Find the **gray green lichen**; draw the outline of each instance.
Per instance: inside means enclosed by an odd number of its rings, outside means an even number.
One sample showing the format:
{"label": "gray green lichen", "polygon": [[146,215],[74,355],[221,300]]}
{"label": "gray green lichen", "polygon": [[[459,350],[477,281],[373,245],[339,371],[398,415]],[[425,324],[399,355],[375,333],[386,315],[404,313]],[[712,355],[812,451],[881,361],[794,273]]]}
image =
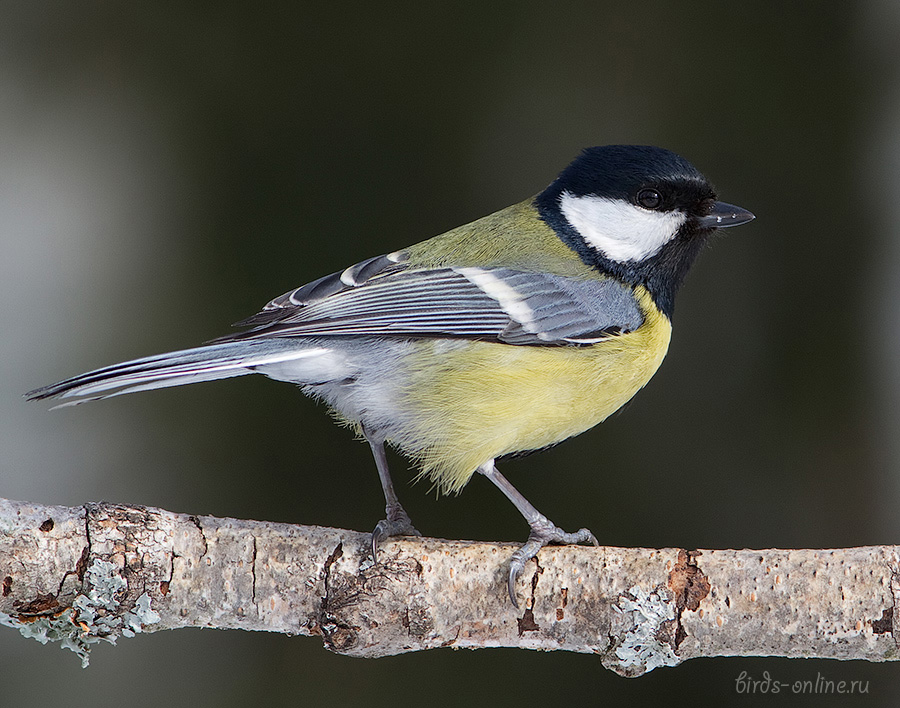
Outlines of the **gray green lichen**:
{"label": "gray green lichen", "polygon": [[96,558],[85,573],[85,592],[79,593],[68,608],[55,615],[23,619],[0,612],[0,624],[17,629],[23,636],[35,639],[41,643],[60,642],[60,646],[76,653],[81,659],[83,668],[88,666],[91,645],[104,641],[114,644],[120,635],[131,637],[143,630],[144,626],[158,622],[160,617],[151,607],[151,597],[145,592],[138,598],[133,609],[120,617],[116,615],[121,600],[127,588],[127,581],[117,572],[115,564]]}

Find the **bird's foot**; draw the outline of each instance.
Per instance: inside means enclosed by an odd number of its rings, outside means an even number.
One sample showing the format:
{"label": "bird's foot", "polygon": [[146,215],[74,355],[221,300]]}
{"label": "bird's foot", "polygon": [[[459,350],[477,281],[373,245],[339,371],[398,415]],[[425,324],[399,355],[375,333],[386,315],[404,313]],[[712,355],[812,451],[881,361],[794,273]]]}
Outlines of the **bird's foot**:
{"label": "bird's foot", "polygon": [[413,526],[408,515],[402,507],[398,504],[386,508],[387,518],[379,521],[372,533],[371,546],[373,562],[377,562],[377,553],[379,545],[389,538],[397,536],[419,536],[423,535]]}
{"label": "bird's foot", "polygon": [[508,581],[508,590],[511,601],[515,609],[519,607],[515,592],[516,581],[523,570],[526,563],[537,555],[541,548],[550,544],[591,544],[595,546],[600,545],[595,537],[588,529],[583,528],[573,533],[565,532],[554,524],[546,517],[541,516],[531,524],[531,531],[525,544],[512,554],[510,563]]}

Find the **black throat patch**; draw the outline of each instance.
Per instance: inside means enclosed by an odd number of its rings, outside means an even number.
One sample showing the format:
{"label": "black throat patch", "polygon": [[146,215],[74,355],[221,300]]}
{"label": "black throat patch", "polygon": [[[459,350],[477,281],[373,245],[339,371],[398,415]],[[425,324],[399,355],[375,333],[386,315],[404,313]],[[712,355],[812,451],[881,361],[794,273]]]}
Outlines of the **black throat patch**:
{"label": "black throat patch", "polygon": [[690,220],[683,225],[679,233],[656,254],[641,261],[618,262],[605,257],[602,253],[588,245],[582,236],[564,217],[559,206],[561,191],[548,189],[536,197],[534,203],[542,220],[550,226],[561,240],[578,255],[585,264],[633,286],[641,285],[647,289],[659,309],[671,320],[673,314],[675,296],[697,255],[706,243],[711,230],[700,231],[690,228]]}

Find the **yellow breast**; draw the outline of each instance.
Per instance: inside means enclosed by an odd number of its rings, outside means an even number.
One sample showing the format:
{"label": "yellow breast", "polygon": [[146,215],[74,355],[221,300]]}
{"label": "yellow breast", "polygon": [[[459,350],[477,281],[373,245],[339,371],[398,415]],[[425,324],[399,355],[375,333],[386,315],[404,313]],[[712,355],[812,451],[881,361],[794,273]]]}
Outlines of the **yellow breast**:
{"label": "yellow breast", "polygon": [[656,308],[647,292],[639,287],[636,291],[646,322],[633,332],[587,347],[548,347],[514,346],[484,342],[457,342],[446,340],[422,340],[412,361],[409,383],[402,395],[416,415],[409,434],[391,442],[418,461],[423,471],[445,492],[458,492],[482,463],[505,454],[548,446],[590,429],[626,403],[656,372],[668,349],[672,325]]}

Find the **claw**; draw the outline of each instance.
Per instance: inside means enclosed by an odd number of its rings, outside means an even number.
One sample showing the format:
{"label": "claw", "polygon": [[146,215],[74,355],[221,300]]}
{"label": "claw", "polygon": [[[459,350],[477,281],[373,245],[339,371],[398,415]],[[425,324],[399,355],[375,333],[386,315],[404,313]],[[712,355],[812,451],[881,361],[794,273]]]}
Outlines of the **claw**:
{"label": "claw", "polygon": [[509,572],[508,583],[508,593],[512,604],[517,611],[519,608],[518,602],[515,594],[515,587],[518,576],[523,568],[521,564],[517,567],[515,564],[511,564]]}
{"label": "claw", "polygon": [[531,532],[528,539],[512,556],[510,562],[508,581],[508,594],[513,605],[518,611],[519,607],[515,591],[516,582],[526,563],[537,555],[541,548],[550,544],[584,544],[589,543],[595,546],[599,546],[597,539],[588,529],[583,528],[576,532],[569,533],[562,530],[545,517],[541,515],[531,526]]}
{"label": "claw", "polygon": [[371,544],[373,562],[377,563],[377,553],[379,544],[391,537],[400,536],[419,536],[423,535],[412,525],[410,518],[399,504],[395,508],[387,508],[387,518],[379,521],[372,533]]}

